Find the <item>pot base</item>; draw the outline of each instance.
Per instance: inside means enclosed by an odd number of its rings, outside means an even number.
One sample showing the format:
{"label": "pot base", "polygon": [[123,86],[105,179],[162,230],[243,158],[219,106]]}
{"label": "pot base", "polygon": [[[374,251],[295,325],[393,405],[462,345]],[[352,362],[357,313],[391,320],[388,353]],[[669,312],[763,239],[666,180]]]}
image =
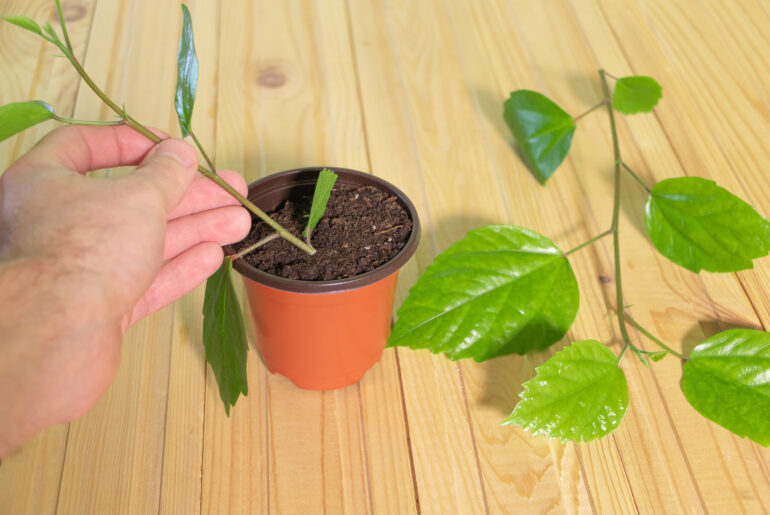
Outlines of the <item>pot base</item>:
{"label": "pot base", "polygon": [[[277,369],[272,369],[265,364],[265,366],[270,373],[280,375],[286,378],[299,388],[308,390],[321,391],[326,391],[342,389],[359,383],[367,373],[368,369],[362,372],[345,374],[333,377],[315,377],[305,376],[292,378],[287,373]],[[381,353],[376,359],[374,363],[378,362],[381,357]]]}

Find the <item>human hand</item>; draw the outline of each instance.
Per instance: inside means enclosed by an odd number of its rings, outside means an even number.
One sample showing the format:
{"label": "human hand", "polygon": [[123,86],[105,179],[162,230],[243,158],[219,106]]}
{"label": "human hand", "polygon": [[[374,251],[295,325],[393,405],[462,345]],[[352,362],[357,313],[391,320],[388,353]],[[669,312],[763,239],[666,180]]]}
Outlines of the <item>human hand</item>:
{"label": "human hand", "polygon": [[[156,145],[126,126],[104,127],[70,127],[55,129],[0,177],[0,457],[48,425],[74,420],[90,409],[109,386],[118,369],[122,340],[129,325],[183,296],[216,271],[224,257],[220,246],[244,238],[250,227],[250,215],[227,193],[207,178],[196,179],[197,157],[193,147],[179,140],[168,140]],[[116,179],[99,179],[83,176],[89,170],[138,164],[134,172]],[[220,174],[241,193],[247,193],[244,180],[232,171]]]}

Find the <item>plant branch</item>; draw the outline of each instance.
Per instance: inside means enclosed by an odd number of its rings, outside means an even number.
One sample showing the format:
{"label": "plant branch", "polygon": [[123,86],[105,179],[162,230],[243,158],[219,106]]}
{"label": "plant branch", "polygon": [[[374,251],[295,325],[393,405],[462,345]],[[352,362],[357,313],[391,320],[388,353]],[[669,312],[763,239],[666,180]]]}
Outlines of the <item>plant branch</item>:
{"label": "plant branch", "polygon": [[616,294],[616,304],[618,308],[618,324],[624,344],[624,348],[632,345],[625,324],[625,318],[622,306],[624,307],[622,286],[619,229],[620,200],[621,192],[620,187],[621,183],[620,179],[622,158],[621,160],[619,143],[610,92],[604,70],[600,68],[599,73],[603,92],[610,122],[612,136],[615,167],[614,176],[614,199],[612,223],[611,227],[613,236]]}
{"label": "plant branch", "polygon": [[256,249],[261,246],[279,237],[279,233],[273,233],[260,240],[251,246],[236,253],[229,257],[233,260],[243,257]]}
{"label": "plant branch", "polygon": [[582,113],[573,119],[576,123],[578,121],[595,110],[603,106],[608,101],[604,100]]}
{"label": "plant branch", "polygon": [[[315,249],[289,232],[231,186],[215,172],[199,166],[198,171],[202,174],[216,183],[244,205],[249,210],[275,230],[282,237],[310,255],[315,254]],[[59,41],[52,41],[62,51],[84,81],[101,100],[116,113],[124,119],[125,124],[143,135],[155,143],[160,143],[163,139],[130,116],[106,95],[93,81],[72,53]],[[62,27],[65,22],[62,18]]]}
{"label": "plant branch", "polygon": [[562,257],[566,257],[597,241],[602,238],[609,235],[613,232],[612,227],[606,231],[584,242],[564,253],[563,253]]}
{"label": "plant branch", "polygon": [[630,317],[626,315],[626,320],[633,326],[642,334],[663,349],[673,355],[683,360],[689,359],[688,357],[665,344],[659,339],[653,335],[636,321]]}
{"label": "plant branch", "polygon": [[123,125],[127,122],[123,119],[119,120],[108,121],[90,120],[80,120],[61,117],[53,113],[52,119],[64,123],[75,125],[103,126],[112,126]]}
{"label": "plant branch", "polygon": [[631,170],[625,162],[621,162],[622,167],[644,188],[647,192],[647,193],[651,193],[651,192],[650,188],[646,185],[638,175]]}

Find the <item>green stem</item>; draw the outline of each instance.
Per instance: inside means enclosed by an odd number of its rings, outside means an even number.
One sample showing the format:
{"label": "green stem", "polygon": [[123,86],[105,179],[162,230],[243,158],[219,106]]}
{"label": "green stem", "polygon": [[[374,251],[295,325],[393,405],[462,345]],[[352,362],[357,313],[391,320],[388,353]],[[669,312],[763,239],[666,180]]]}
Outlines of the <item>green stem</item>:
{"label": "green stem", "polygon": [[205,160],[208,165],[210,170],[215,173],[217,172],[212,160],[209,157],[204,148],[192,130],[190,130],[189,133]]}
{"label": "green stem", "polygon": [[612,229],[608,229],[608,230],[584,242],[564,253],[562,257],[566,257],[574,253],[608,235],[612,233]]}
{"label": "green stem", "polygon": [[[310,255],[316,252],[314,248],[292,234],[272,219],[255,205],[238,192],[215,172],[199,166],[198,171],[202,174],[216,183],[245,206],[249,210],[275,230],[280,236]],[[161,142],[163,138],[158,136],[130,116],[107,96],[93,81],[71,52],[58,42],[54,42],[68,59],[84,81],[106,105],[125,120],[125,124],[143,135],[155,143]]]}
{"label": "green stem", "polygon": [[621,349],[621,350],[617,358],[617,361],[619,365],[624,355],[629,347],[629,345],[624,345]]}
{"label": "green stem", "polygon": [[603,106],[606,102],[606,100],[604,100],[592,107],[585,112],[581,114],[576,117],[574,117],[574,121],[577,122],[578,121],[595,110]]}
{"label": "green stem", "polygon": [[599,73],[603,92],[609,117],[612,136],[615,167],[614,174],[614,197],[613,214],[611,227],[613,236],[616,294],[616,304],[618,308],[618,323],[624,347],[632,346],[625,324],[623,293],[622,288],[619,228],[620,198],[621,194],[620,185],[621,166],[622,162],[612,102],[605,71],[600,68]]}
{"label": "green stem", "polygon": [[65,40],[66,46],[69,51],[74,54],[73,47],[71,43],[64,19],[63,12],[61,7],[60,0],[55,0],[55,4],[63,35]]}
{"label": "green stem", "polygon": [[688,357],[665,344],[659,339],[653,335],[636,321],[630,317],[626,316],[626,320],[633,326],[642,334],[663,349],[673,355],[683,360],[689,359]]}
{"label": "green stem", "polygon": [[621,164],[624,169],[647,191],[647,193],[651,193],[651,191],[649,187],[645,184],[639,176],[630,169],[626,163],[622,162]]}
{"label": "green stem", "polygon": [[123,125],[127,122],[124,120],[105,121],[91,120],[79,120],[62,117],[54,114],[52,118],[57,121],[73,125],[101,126],[112,126]]}
{"label": "green stem", "polygon": [[278,233],[273,233],[260,240],[254,244],[230,256],[231,259],[234,260],[242,257],[257,249],[259,247],[280,236]]}

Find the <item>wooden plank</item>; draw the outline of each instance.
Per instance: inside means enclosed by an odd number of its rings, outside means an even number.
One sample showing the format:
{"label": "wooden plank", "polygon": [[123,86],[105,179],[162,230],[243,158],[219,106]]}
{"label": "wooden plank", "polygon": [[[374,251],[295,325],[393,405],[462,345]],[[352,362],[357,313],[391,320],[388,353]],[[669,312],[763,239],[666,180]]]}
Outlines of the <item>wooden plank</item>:
{"label": "wooden plank", "polygon": [[[173,316],[173,308],[167,308],[142,321],[130,330],[124,341],[121,367],[113,384],[94,410],[71,426],[67,449],[58,508],[62,513],[140,512],[157,511],[160,494]],[[145,2],[135,4],[102,2],[98,4],[94,17],[93,40],[101,43],[90,47],[85,65],[95,79],[118,104],[125,103],[128,112],[138,119],[170,132],[175,132],[177,125],[172,99],[175,80],[174,68],[178,31],[168,29],[168,20],[179,20],[178,5]],[[81,90],[75,116],[108,119],[113,116],[90,91]]]}
{"label": "wooden plank", "polygon": [[[202,341],[202,309],[205,284],[174,304],[173,328],[166,417],[160,509],[160,513],[199,513],[201,509],[203,454],[203,440],[207,366]],[[215,150],[217,89],[220,31],[220,3],[199,0],[188,3],[191,13],[199,66],[199,78],[192,126],[197,136],[213,160]],[[222,409],[218,399],[212,399],[214,406]],[[179,25],[181,30],[181,16],[177,15]]]}
{"label": "wooden plank", "polygon": [[[0,25],[0,69],[13,71],[4,75],[4,85],[0,92],[0,104],[35,99],[44,99],[53,105],[58,112],[65,116],[71,116],[74,108],[79,80],[67,61],[52,58],[57,49],[37,36],[2,21]],[[64,458],[64,452],[69,425],[63,424],[51,428],[32,439],[12,455],[4,458],[0,467],[0,506],[9,513],[53,513],[56,508]],[[75,54],[81,59],[85,54],[96,0],[66,1],[63,8]],[[53,121],[35,127],[20,135],[0,143],[0,174],[11,163],[56,125]],[[47,0],[30,1],[7,1],[0,4],[0,16],[26,15],[41,23],[49,19],[56,26],[52,4]]]}

